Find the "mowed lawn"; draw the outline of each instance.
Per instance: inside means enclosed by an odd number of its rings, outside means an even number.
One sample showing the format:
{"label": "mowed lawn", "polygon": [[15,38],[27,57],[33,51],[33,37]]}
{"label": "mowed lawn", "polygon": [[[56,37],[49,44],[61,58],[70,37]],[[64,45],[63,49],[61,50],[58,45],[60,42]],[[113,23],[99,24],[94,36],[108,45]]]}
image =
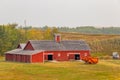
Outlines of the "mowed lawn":
{"label": "mowed lawn", "polygon": [[32,64],[26,63],[8,62],[5,62],[3,57],[2,59],[1,57],[0,62],[0,80],[120,80],[120,60],[100,60],[98,64],[91,65],[89,64],[84,64],[84,62],[75,61],[61,62],[46,62],[45,64],[41,63],[36,63]]}

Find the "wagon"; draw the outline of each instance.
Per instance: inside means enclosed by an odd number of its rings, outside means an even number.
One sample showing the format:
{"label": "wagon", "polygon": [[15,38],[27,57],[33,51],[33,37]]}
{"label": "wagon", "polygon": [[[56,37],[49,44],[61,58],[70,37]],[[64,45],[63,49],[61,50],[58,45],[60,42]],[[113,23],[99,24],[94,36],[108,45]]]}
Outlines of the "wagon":
{"label": "wagon", "polygon": [[86,62],[85,63],[93,64],[97,64],[98,62],[98,58],[87,56],[85,57],[83,57],[82,60]]}

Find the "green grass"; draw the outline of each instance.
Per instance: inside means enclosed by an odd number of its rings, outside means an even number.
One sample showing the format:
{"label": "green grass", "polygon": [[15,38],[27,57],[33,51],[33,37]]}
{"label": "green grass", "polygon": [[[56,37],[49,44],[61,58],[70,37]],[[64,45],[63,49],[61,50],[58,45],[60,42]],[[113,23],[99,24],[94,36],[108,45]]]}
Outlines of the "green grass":
{"label": "green grass", "polygon": [[83,62],[74,61],[62,62],[55,62],[57,63],[49,62],[44,63],[46,64],[40,63],[36,63],[32,64],[24,63],[8,62],[6,62],[5,63],[4,58],[0,58],[0,80],[120,80],[120,60],[100,60],[98,64],[92,65],[88,64],[84,64]]}

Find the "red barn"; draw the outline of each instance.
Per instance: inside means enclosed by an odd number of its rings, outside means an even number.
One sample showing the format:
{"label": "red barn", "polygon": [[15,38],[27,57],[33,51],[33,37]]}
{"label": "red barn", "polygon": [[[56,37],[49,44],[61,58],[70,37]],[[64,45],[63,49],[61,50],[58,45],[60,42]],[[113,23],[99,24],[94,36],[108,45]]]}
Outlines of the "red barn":
{"label": "red barn", "polygon": [[61,36],[57,34],[56,36],[55,34],[55,40],[30,40],[28,41],[23,49],[18,48],[11,51],[6,52],[5,57],[6,61],[24,62],[29,63],[41,62],[48,61],[56,60],[57,61],[64,61],[75,60],[79,60],[83,57],[86,56],[90,56],[90,49],[87,43],[83,40],[62,40],[61,42]]}

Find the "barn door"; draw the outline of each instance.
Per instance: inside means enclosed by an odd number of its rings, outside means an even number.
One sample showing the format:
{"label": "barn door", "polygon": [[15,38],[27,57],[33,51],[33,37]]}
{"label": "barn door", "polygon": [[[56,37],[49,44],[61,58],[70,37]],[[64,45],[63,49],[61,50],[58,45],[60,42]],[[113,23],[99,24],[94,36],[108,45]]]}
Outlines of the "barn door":
{"label": "barn door", "polygon": [[75,60],[80,60],[80,54],[75,54]]}
{"label": "barn door", "polygon": [[49,54],[48,56],[48,60],[53,60],[53,55]]}

